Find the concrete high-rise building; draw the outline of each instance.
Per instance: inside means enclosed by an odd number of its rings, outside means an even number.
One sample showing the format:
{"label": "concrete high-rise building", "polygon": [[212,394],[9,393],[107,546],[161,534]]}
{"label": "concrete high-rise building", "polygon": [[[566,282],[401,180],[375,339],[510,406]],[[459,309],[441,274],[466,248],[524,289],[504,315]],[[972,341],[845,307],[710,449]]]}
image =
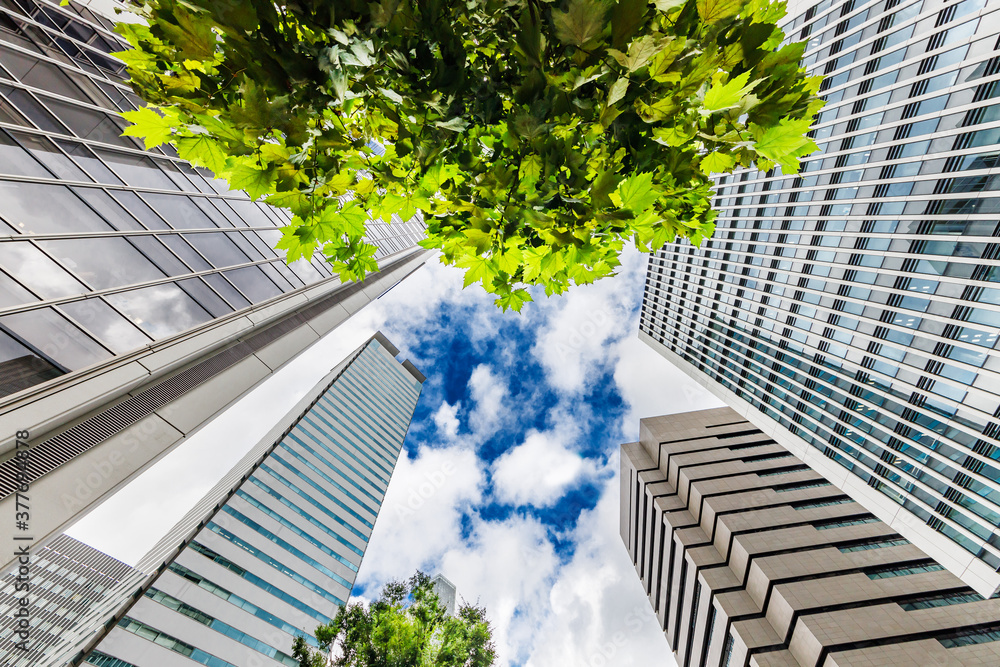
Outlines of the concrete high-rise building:
{"label": "concrete high-rise building", "polygon": [[312,631],[335,616],[338,608],[347,603],[425,378],[410,362],[396,362],[397,349],[378,333],[330,373],[230,471],[135,567],[150,576],[125,596],[126,604],[107,619],[103,628],[78,647],[72,663],[106,667],[169,667],[200,664],[212,667],[298,665],[290,656],[293,639],[301,634],[315,647]]}
{"label": "concrete high-rise building", "polygon": [[123,603],[145,577],[140,571],[66,535],[60,535],[33,555],[24,572],[9,573],[0,579],[0,653],[6,667],[37,667],[44,664],[63,665],[70,659],[80,643]]}
{"label": "concrete high-rise building", "polygon": [[454,616],[456,611],[457,603],[457,590],[454,584],[440,573],[433,577],[432,581],[434,593],[438,595],[441,605],[445,608],[447,615]]}
{"label": "concrete high-rise building", "polygon": [[1000,663],[1000,599],[986,599],[738,413],[728,407],[640,420],[640,442],[622,445],[620,523],[621,535],[679,667],[869,667],[873,665],[994,665]]}
{"label": "concrete high-rise building", "polygon": [[1000,4],[983,0],[827,0],[815,5],[799,2],[785,29],[791,40],[809,40],[804,61],[812,72],[826,75],[820,91],[827,102],[812,131],[821,150],[804,161],[799,175],[744,170],[718,180],[714,204],[719,214],[715,236],[698,248],[679,243],[665,246],[649,262],[639,337],[981,594],[991,595],[1000,585],[1000,356],[996,349],[1000,324],[1000,196]]}
{"label": "concrete high-rise building", "polygon": [[[321,258],[289,264],[272,249],[289,218],[285,213],[232,192],[205,170],[190,167],[167,145],[146,151],[136,139],[120,136],[126,124],[118,115],[141,104],[124,80],[124,66],[108,54],[126,48],[112,30],[111,20],[72,2],[66,8],[47,0],[10,0],[0,6],[0,516],[13,516],[17,484],[28,482],[34,506],[28,534],[41,546],[292,358],[419,266],[427,254],[414,245],[424,232],[422,222],[372,223],[369,239],[378,246],[380,272],[361,283],[343,285]],[[9,521],[0,528],[0,572],[8,568],[14,549]],[[28,431],[29,465],[19,472],[14,435]]]}

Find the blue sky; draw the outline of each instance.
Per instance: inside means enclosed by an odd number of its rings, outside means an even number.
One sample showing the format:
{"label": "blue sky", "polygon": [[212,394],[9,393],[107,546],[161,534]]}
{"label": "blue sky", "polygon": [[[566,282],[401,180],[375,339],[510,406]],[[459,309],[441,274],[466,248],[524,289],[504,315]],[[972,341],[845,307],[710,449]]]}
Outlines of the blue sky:
{"label": "blue sky", "polygon": [[461,289],[462,272],[442,266],[435,259],[310,349],[71,530],[71,534],[130,563],[135,561],[333,365],[380,328],[428,378],[360,571],[355,596],[373,597],[386,580],[406,577],[417,569],[446,574],[464,598],[485,604],[494,624],[501,665],[589,667],[674,664],[618,535],[618,445],[637,437],[639,417],[712,407],[719,402],[636,338],[646,257],[630,250],[617,277],[527,305],[521,314],[499,312],[480,288]]}

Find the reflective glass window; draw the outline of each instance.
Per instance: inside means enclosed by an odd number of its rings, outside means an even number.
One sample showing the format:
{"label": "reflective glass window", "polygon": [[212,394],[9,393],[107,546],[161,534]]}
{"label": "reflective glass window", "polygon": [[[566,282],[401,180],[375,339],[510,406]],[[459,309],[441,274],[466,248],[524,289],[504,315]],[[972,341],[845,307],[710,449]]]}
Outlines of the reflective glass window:
{"label": "reflective glass window", "polygon": [[211,313],[213,317],[220,317],[233,311],[233,308],[230,306],[203,282],[201,278],[192,278],[184,280],[178,281],[177,284],[203,307]]}
{"label": "reflective glass window", "polygon": [[210,314],[175,284],[164,284],[113,294],[107,297],[108,301],[127,316],[142,329],[155,339],[166,337],[196,326],[211,319]]}
{"label": "reflective glass window", "polygon": [[80,369],[108,358],[112,354],[50,307],[0,317],[0,324],[25,340],[30,341],[48,357],[70,370]]}
{"label": "reflective glass window", "polygon": [[165,234],[159,237],[162,242],[195,271],[204,271],[214,268],[202,257],[181,237],[175,234]]}
{"label": "reflective glass window", "polygon": [[0,182],[0,215],[10,224],[26,232],[45,233],[60,233],[90,231],[110,231],[110,226],[88,207],[65,186],[19,182]]}
{"label": "reflective glass window", "polygon": [[177,276],[190,273],[190,269],[185,264],[166,248],[159,238],[155,236],[133,236],[128,239],[140,252],[148,258],[165,274],[169,276]]}
{"label": "reflective glass window", "polygon": [[255,304],[281,294],[276,285],[272,282],[256,267],[252,266],[228,271],[224,274],[235,286]]}
{"label": "reflective glass window", "polygon": [[96,289],[104,289],[162,279],[166,276],[124,238],[82,238],[78,239],[40,242],[40,246],[59,260],[79,277]]}
{"label": "reflective glass window", "polygon": [[197,234],[187,234],[183,237],[204,256],[208,259],[213,266],[220,268],[249,262],[249,258],[237,248],[227,234],[219,233],[201,233]]}
{"label": "reflective glass window", "polygon": [[60,122],[31,95],[25,91],[0,84],[0,94],[4,95],[14,106],[19,111],[39,128],[45,131],[60,134],[66,134],[67,130]]}
{"label": "reflective glass window", "polygon": [[46,178],[51,178],[51,174],[35,159],[6,133],[0,130],[0,173]]}
{"label": "reflective glass window", "polygon": [[106,221],[110,222],[115,229],[123,231],[130,230],[139,230],[143,229],[142,225],[126,211],[102,189],[90,187],[75,187],[71,190],[98,212]]}
{"label": "reflective glass window", "polygon": [[145,228],[152,230],[169,229],[168,225],[143,201],[134,193],[129,191],[119,191],[113,190],[109,192],[122,206],[141,221]]}
{"label": "reflective glass window", "polygon": [[59,308],[102,341],[116,353],[124,353],[149,343],[150,339],[120,314],[98,297],[64,304]]}
{"label": "reflective glass window", "polygon": [[30,350],[4,331],[0,330],[0,396],[5,396],[48,380],[63,374],[63,371]]}
{"label": "reflective glass window", "polygon": [[205,275],[203,279],[233,307],[233,309],[238,310],[250,305],[249,301],[221,275],[217,274]]}
{"label": "reflective glass window", "polygon": [[131,154],[123,152],[95,149],[96,154],[127,184],[133,186],[147,188],[173,190],[177,188],[173,181],[166,176],[151,159],[145,156]]}
{"label": "reflective glass window", "polygon": [[58,298],[82,294],[88,291],[86,287],[60,267],[41,251],[29,242],[0,242],[0,265],[23,285],[29,288],[44,299]]}

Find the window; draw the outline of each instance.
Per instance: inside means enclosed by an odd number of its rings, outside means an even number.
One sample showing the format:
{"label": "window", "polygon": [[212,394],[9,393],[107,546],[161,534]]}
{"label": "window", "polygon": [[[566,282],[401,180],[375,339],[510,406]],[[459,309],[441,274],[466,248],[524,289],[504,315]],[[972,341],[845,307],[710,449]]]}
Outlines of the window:
{"label": "window", "polygon": [[900,607],[907,611],[962,604],[969,602],[974,602],[981,601],[985,598],[974,592],[968,592],[966,593],[946,593],[921,597],[910,601],[898,603]]}
{"label": "window", "polygon": [[866,516],[854,518],[830,520],[819,522],[813,522],[811,525],[817,530],[824,530],[865,524],[876,523],[880,520],[873,516]]}
{"label": "window", "polygon": [[943,566],[936,563],[928,563],[928,564],[905,566],[894,566],[886,568],[880,568],[866,573],[869,579],[875,580],[900,576],[906,576],[914,574],[931,572],[944,570]]}

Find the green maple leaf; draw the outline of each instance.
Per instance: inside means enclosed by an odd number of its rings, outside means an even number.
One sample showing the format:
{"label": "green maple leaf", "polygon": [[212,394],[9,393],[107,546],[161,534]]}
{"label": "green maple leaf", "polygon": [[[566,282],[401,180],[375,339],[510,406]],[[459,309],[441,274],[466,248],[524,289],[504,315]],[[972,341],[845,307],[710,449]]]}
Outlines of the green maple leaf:
{"label": "green maple leaf", "polygon": [[665,42],[650,35],[646,35],[630,43],[627,54],[609,48],[608,53],[613,56],[621,66],[627,68],[630,72],[634,72],[646,65],[655,55],[661,51]]}
{"label": "green maple leaf", "polygon": [[542,274],[542,264],[543,258],[550,252],[547,247],[543,246],[538,248],[529,248],[523,251],[524,275],[524,282],[533,282]]}
{"label": "green maple leaf", "polygon": [[604,17],[607,10],[606,5],[598,0],[571,0],[567,11],[552,10],[552,17],[556,35],[559,40],[565,44],[577,46],[583,46],[598,37],[603,31],[605,24]]}
{"label": "green maple leaf", "polygon": [[478,255],[470,255],[463,258],[457,262],[457,266],[467,269],[463,286],[467,287],[475,282],[482,281],[483,287],[492,292],[492,281],[497,275],[497,269],[489,259]]}
{"label": "green maple leaf", "polygon": [[348,236],[360,238],[365,234],[365,225],[368,219],[368,215],[364,208],[355,199],[346,203],[338,212],[339,216],[343,222],[345,232]]}
{"label": "green maple leaf", "polygon": [[216,140],[208,135],[201,134],[190,137],[182,137],[176,140],[175,145],[181,158],[193,164],[207,168],[215,174],[219,174],[225,170],[228,155],[224,147]]}
{"label": "green maple leaf", "polygon": [[759,81],[748,83],[751,72],[747,71],[743,74],[732,78],[725,84],[721,84],[721,72],[713,78],[713,84],[706,93],[704,100],[705,111],[712,112],[739,106],[743,98],[755,88]]}
{"label": "green maple leaf", "polygon": [[634,214],[641,213],[651,206],[660,196],[659,191],[653,186],[652,179],[653,175],[647,172],[633,175],[621,182],[615,192],[611,194],[612,201],[620,208],[628,209]]}
{"label": "green maple leaf", "polygon": [[276,169],[270,165],[262,167],[242,161],[232,168],[227,174],[230,185],[235,189],[246,191],[252,200],[256,200],[263,196],[272,192],[276,175]]}
{"label": "green maple leaf", "polygon": [[648,0],[619,0],[611,10],[612,40],[612,45],[617,48],[624,46],[644,22],[646,10],[648,6]]}
{"label": "green maple leaf", "polygon": [[521,265],[523,261],[523,254],[519,248],[507,248],[501,253],[495,253],[493,259],[499,270],[509,275],[513,275]]}
{"label": "green maple leaf", "polygon": [[700,168],[705,174],[720,173],[726,173],[735,165],[735,159],[731,154],[715,151],[704,156],[701,161]]}
{"label": "green maple leaf", "polygon": [[495,302],[504,311],[511,309],[516,312],[520,312],[523,304],[532,300],[530,294],[524,289],[517,289],[504,294],[498,298]]}
{"label": "green maple leaf", "polygon": [[626,93],[629,85],[629,80],[624,77],[617,79],[610,89],[607,101],[607,105],[610,106],[622,99]]}
{"label": "green maple leaf", "polygon": [[300,216],[306,216],[314,204],[309,194],[297,190],[274,193],[266,197],[265,201],[269,204],[276,207],[289,209],[294,214]]}
{"label": "green maple leaf", "polygon": [[654,0],[654,4],[658,10],[667,13],[676,8],[680,7],[685,4],[688,0]]}
{"label": "green maple leaf", "polygon": [[475,249],[476,254],[483,254],[492,244],[492,238],[490,234],[475,228],[463,230],[462,234],[468,239],[468,243]]}
{"label": "green maple leaf", "polygon": [[132,111],[125,112],[121,114],[124,119],[132,123],[123,133],[124,136],[142,137],[147,150],[171,140],[171,131],[178,126],[179,122],[176,111],[168,108],[157,113],[151,105]]}
{"label": "green maple leaf", "polygon": [[696,6],[698,13],[705,22],[710,24],[737,15],[742,7],[742,0],[696,0]]}
{"label": "green maple leaf", "polygon": [[792,119],[784,118],[776,125],[764,128],[751,122],[750,129],[756,140],[754,148],[761,157],[781,165],[784,170],[789,173],[797,172],[799,165],[798,158],[810,153],[818,148],[812,139],[806,136],[811,123],[811,118]]}

